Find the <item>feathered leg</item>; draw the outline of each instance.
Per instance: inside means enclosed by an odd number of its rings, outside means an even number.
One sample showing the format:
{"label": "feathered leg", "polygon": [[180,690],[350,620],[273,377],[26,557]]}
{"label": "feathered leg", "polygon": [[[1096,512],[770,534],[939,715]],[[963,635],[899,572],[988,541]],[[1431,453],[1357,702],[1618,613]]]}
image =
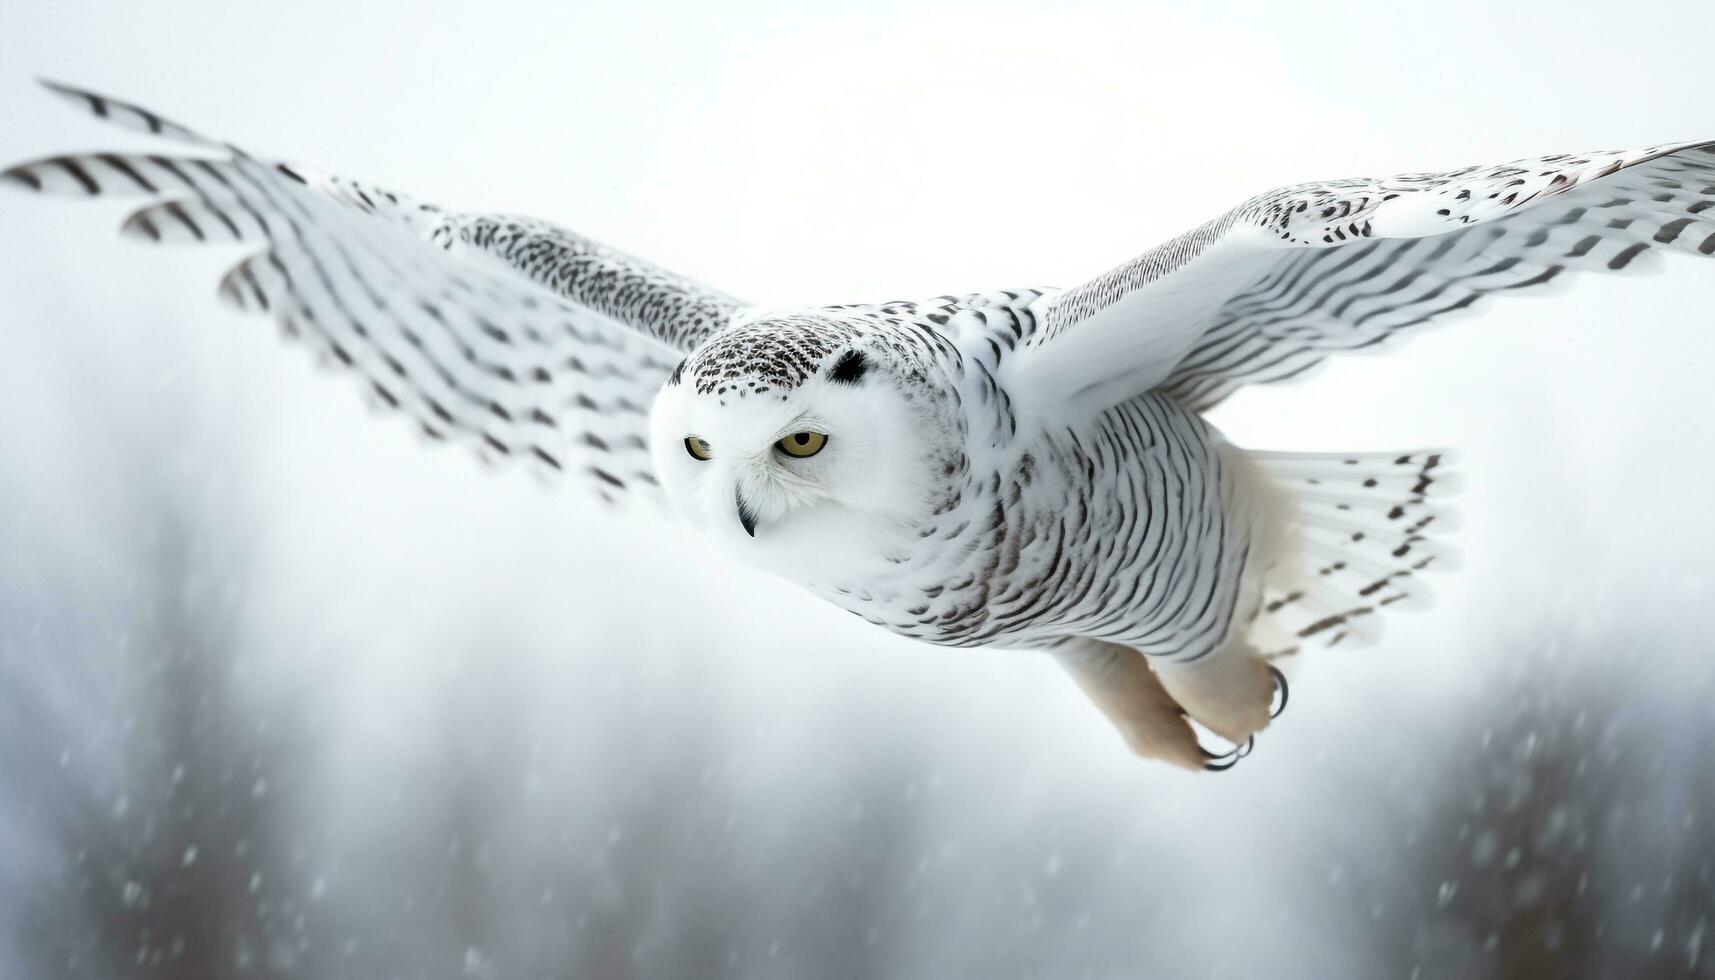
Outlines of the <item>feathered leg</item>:
{"label": "feathered leg", "polygon": [[1179,704],[1170,696],[1145,656],[1132,648],[1090,639],[1076,639],[1053,650],[1057,659],[1116,727],[1137,756],[1159,759],[1192,770],[1205,770],[1206,757]]}
{"label": "feathered leg", "polygon": [[1242,743],[1267,726],[1271,718],[1271,708],[1276,696],[1276,675],[1266,660],[1248,645],[1239,644],[1222,649],[1196,660],[1184,663],[1154,663],[1154,669],[1165,692],[1198,723],[1231,742]]}

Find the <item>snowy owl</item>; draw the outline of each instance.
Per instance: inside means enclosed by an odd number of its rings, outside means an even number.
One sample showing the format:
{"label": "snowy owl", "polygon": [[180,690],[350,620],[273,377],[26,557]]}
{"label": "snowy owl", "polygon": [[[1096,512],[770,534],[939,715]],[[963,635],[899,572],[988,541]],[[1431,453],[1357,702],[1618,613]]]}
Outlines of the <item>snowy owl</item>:
{"label": "snowy owl", "polygon": [[376,400],[409,416],[426,433],[583,482],[603,498],[658,497],[723,551],[777,573],[874,624],[933,644],[1038,648],[1055,656],[1138,754],[1198,770],[1229,767],[1286,703],[1285,680],[1272,662],[1307,645],[1364,641],[1386,607],[1424,601],[1418,574],[1447,560],[1431,537],[1449,526],[1450,455],[1435,451],[1335,454],[1256,452],[1231,445],[1200,415],[1242,385],[1294,378],[1334,353],[1375,346],[1494,295],[1542,287],[1582,271],[1639,269],[1669,250],[1715,254],[1715,141],[1553,156],[1444,172],[1302,184],[1262,194],[1115,269],[1067,291],[1034,288],[873,304],[784,310],[749,304],[540,220],[450,211],[379,187],[248,154],[125,102],[54,84],[51,89],[105,121],[177,144],[175,151],[50,157],[5,171],[6,183],[44,194],[140,197],[124,234],[160,243],[253,242],[256,250],[224,275],[219,295],[237,308],[262,312],[354,374]]}

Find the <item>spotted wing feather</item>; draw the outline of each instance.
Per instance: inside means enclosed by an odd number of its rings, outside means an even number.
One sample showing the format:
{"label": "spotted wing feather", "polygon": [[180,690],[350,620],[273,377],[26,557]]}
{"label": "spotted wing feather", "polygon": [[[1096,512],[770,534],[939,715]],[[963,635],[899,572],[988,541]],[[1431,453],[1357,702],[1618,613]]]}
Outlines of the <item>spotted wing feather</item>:
{"label": "spotted wing feather", "polygon": [[1089,411],[1157,386],[1197,409],[1210,408],[1241,385],[1293,378],[1335,353],[1382,345],[1418,326],[1470,309],[1485,297],[1549,288],[1582,271],[1614,272],[1648,267],[1667,249],[1701,256],[1715,253],[1715,142],[1665,144],[1638,150],[1559,155],[1449,172],[1304,184],[1264,194],[1110,272],[1051,299],[1042,313],[1044,325],[1016,366],[1023,396],[1046,408],[1068,403]]}
{"label": "spotted wing feather", "polygon": [[649,403],[678,361],[740,308],[731,299],[572,233],[530,219],[457,214],[378,187],[248,155],[131,104],[55,84],[54,91],[103,119],[198,148],[202,155],[100,153],[49,158],[8,169],[0,178],[35,192],[79,197],[128,196],[141,200],[122,227],[128,237],[156,243],[249,243],[259,248],[225,274],[218,294],[239,309],[265,313],[357,375],[380,403],[407,413],[431,436],[467,442],[490,458],[522,458],[550,472],[575,473],[607,499],[656,486],[645,441]]}

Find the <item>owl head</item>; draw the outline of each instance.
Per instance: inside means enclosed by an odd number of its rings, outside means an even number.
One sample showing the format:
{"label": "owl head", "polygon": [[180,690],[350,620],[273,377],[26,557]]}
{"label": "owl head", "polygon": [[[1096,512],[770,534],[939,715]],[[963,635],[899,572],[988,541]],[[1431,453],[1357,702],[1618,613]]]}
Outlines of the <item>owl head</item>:
{"label": "owl head", "polygon": [[828,559],[873,551],[874,537],[888,528],[902,528],[922,513],[949,439],[945,413],[933,393],[931,361],[883,340],[880,334],[828,311],[772,316],[727,330],[685,360],[658,394],[651,413],[651,445],[656,471],[675,506],[694,526],[753,559],[789,572],[770,557],[798,561],[822,552]]}

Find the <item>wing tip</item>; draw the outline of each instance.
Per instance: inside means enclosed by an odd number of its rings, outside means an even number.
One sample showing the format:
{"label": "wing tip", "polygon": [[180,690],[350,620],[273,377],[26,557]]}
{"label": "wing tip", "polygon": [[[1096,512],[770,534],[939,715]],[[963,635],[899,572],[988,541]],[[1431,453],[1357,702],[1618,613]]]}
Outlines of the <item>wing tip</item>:
{"label": "wing tip", "polygon": [[0,184],[17,187],[35,193],[40,193],[44,188],[43,182],[34,172],[34,164],[26,163],[14,166],[0,172]]}
{"label": "wing tip", "polygon": [[134,103],[111,97],[95,91],[42,76],[36,76],[35,81],[55,95],[81,107],[91,115],[123,127],[194,144],[215,145],[212,141],[183,126]]}
{"label": "wing tip", "polygon": [[100,117],[106,117],[110,107],[115,101],[106,96],[91,90],[43,76],[36,76],[35,81],[54,95],[81,104],[88,111]]}

